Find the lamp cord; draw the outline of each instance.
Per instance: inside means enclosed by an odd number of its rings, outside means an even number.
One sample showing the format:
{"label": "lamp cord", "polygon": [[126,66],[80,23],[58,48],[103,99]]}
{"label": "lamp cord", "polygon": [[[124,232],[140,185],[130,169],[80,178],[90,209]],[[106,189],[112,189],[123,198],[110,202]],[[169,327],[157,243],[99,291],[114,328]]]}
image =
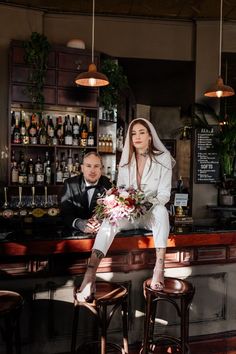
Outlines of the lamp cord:
{"label": "lamp cord", "polygon": [[223,0],[220,0],[220,23],[219,30],[220,34],[219,37],[219,65],[218,74],[220,78],[221,75],[221,59],[222,43],[222,21],[223,5]]}
{"label": "lamp cord", "polygon": [[94,63],[94,26],[95,28],[94,24],[95,10],[95,0],[93,0],[92,16],[92,63]]}

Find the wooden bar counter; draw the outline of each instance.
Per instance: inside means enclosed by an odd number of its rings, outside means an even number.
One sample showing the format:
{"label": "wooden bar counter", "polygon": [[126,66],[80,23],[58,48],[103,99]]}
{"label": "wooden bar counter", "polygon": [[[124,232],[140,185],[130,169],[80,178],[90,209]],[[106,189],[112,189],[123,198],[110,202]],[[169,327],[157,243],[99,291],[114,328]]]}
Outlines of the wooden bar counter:
{"label": "wooden bar counter", "polygon": [[[64,231],[55,227],[45,227],[25,228],[11,234],[1,241],[0,254],[0,261],[1,269],[5,268],[6,264],[12,264],[12,268],[7,267],[11,275],[24,276],[31,276],[37,272],[37,267],[34,263],[38,265],[41,273],[42,269],[39,260],[43,262],[46,274],[51,275],[59,273],[62,274],[79,274],[84,272],[91,249],[94,241],[93,237],[77,233],[70,230]],[[184,231],[181,233],[170,233],[168,241],[168,245],[166,259],[166,267],[177,267],[210,263],[223,263],[236,262],[236,231],[230,230],[213,231],[210,227],[207,231]],[[98,271],[101,272],[114,270],[115,271],[128,272],[132,270],[145,269],[152,268],[155,260],[154,254],[155,252],[152,234],[146,230],[130,230],[116,236],[107,256],[102,261]],[[13,263],[17,261],[17,275],[14,271]],[[21,273],[19,266],[23,260]],[[29,262],[30,266],[26,266],[25,262]],[[71,265],[68,269],[68,260]],[[65,263],[65,268],[63,269],[63,263]]]}
{"label": "wooden bar counter", "polygon": [[[88,260],[94,239],[71,231],[64,231],[55,220],[54,224],[31,225],[12,225],[13,232],[8,231],[11,223],[0,228],[0,270],[1,288],[19,292],[25,300],[22,322],[24,353],[50,354],[69,353],[71,329],[73,314],[73,287],[80,282],[87,266]],[[180,232],[171,232],[169,236],[167,252],[165,260],[165,275],[187,279],[195,285],[196,291],[190,314],[190,338],[208,337],[220,333],[231,333],[236,327],[236,307],[234,303],[235,293],[236,231],[224,228],[218,230],[214,227],[192,227],[192,231],[183,228]],[[129,344],[134,345],[139,345],[143,334],[144,301],[142,289],[143,281],[151,276],[155,260],[155,250],[151,233],[143,230],[131,230],[117,235],[106,257],[102,260],[97,273],[97,279],[118,282],[126,285],[129,290]],[[179,330],[178,319],[174,318],[174,314],[170,312],[168,320],[172,333],[177,335]],[[89,321],[85,317],[83,326],[79,331],[79,338],[83,338],[88,335]],[[113,337],[120,339],[120,324],[116,323],[110,330]],[[162,327],[158,324],[158,331],[165,331]],[[2,346],[0,341],[0,351]]]}

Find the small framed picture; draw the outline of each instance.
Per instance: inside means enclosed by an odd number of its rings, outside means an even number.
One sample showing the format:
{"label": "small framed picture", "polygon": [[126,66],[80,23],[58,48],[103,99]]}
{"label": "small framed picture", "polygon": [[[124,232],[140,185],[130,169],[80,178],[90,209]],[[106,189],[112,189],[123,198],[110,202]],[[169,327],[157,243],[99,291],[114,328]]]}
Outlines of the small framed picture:
{"label": "small framed picture", "polygon": [[161,140],[162,142],[170,153],[171,153],[172,157],[174,157],[175,159],[176,155],[176,140],[174,139],[163,139]]}

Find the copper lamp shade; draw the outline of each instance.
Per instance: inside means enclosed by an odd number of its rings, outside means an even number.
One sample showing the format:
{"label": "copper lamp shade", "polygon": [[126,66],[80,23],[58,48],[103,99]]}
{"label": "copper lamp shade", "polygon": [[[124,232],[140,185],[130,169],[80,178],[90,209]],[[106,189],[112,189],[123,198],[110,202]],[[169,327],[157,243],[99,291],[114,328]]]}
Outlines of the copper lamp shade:
{"label": "copper lamp shade", "polygon": [[87,72],[80,73],[76,78],[75,81],[76,84],[84,86],[98,87],[105,86],[109,84],[109,81],[106,75],[97,71],[96,65],[93,63],[91,64],[90,64]]}
{"label": "copper lamp shade", "polygon": [[215,84],[212,84],[208,90],[204,92],[204,96],[210,97],[213,98],[217,98],[233,96],[235,94],[234,89],[229,86],[225,85],[224,86],[223,80],[221,76],[221,60],[222,40],[222,33],[223,27],[222,29],[223,23],[223,0],[220,0],[220,10],[219,31],[219,61],[218,74],[218,78]]}
{"label": "copper lamp shade", "polygon": [[224,84],[223,79],[219,76],[215,84],[212,84],[207,91],[205,91],[204,95],[208,97],[215,98],[215,97],[219,98],[222,97],[226,97],[233,96],[235,93],[233,88]]}
{"label": "copper lamp shade", "polygon": [[75,82],[78,85],[92,87],[98,87],[105,86],[109,84],[109,81],[106,75],[97,71],[97,67],[94,63],[94,47],[95,27],[94,23],[95,21],[95,0],[93,0],[92,3],[92,54],[91,63],[88,68],[88,71],[86,72],[81,73],[76,77]]}

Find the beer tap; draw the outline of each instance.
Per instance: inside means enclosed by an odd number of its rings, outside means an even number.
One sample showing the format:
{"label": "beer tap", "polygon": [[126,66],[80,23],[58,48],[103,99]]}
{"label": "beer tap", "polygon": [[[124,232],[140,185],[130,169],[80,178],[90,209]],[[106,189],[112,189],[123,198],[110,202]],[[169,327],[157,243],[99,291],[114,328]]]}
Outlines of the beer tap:
{"label": "beer tap", "polygon": [[48,206],[48,195],[47,186],[45,186],[44,189],[44,207],[47,208]]}
{"label": "beer tap", "polygon": [[18,209],[22,208],[22,186],[19,186],[19,202],[18,200],[17,208],[20,208]]}
{"label": "beer tap", "polygon": [[34,209],[36,205],[35,200],[35,186],[32,186],[31,191],[32,189],[32,197],[31,208]]}
{"label": "beer tap", "polygon": [[7,187],[4,187],[4,201],[3,208],[6,209],[10,206],[9,205],[7,195]]}

